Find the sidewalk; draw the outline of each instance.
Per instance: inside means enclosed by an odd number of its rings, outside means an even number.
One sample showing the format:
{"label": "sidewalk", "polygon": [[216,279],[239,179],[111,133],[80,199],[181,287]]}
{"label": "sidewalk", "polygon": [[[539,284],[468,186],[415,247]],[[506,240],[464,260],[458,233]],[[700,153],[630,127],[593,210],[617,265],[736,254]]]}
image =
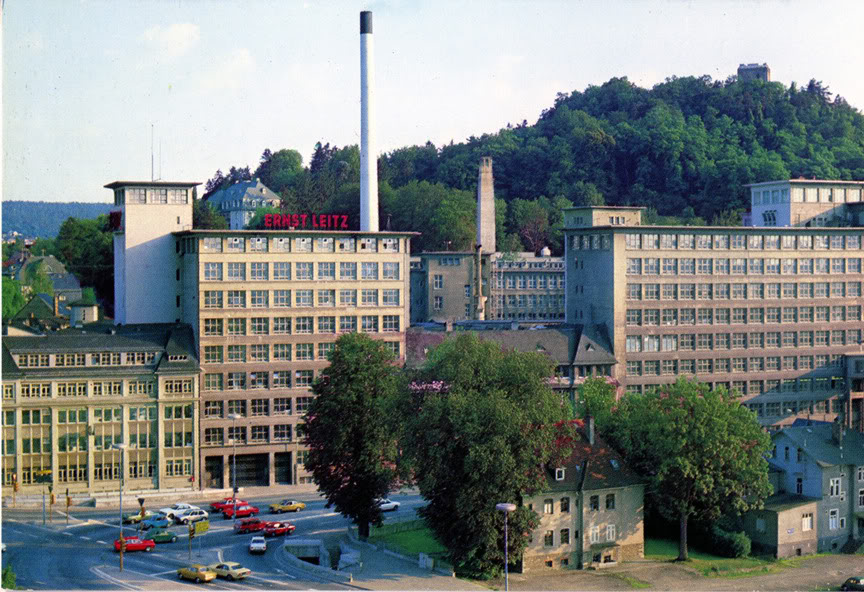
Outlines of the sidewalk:
{"label": "sidewalk", "polygon": [[458,578],[446,576],[423,569],[411,562],[387,555],[382,551],[375,550],[369,545],[352,543],[352,547],[360,550],[362,559],[362,568],[358,570],[352,570],[354,585],[372,590],[482,590],[488,592],[489,589]]}

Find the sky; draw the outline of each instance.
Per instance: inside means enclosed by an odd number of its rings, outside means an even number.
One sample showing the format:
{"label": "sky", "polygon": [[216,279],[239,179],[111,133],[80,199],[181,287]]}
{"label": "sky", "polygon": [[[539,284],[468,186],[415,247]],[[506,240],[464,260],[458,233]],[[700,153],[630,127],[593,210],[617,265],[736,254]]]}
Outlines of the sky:
{"label": "sky", "polygon": [[373,10],[377,148],[380,153],[429,141],[439,146],[527,121],[532,125],[560,92],[579,91],[621,76],[647,89],[671,76],[705,75],[724,80],[742,63],[768,62],[774,82],[805,84],[815,77],[860,110],[864,110],[864,57],[860,25],[864,20],[864,3],[856,0],[829,2],[759,0],[736,1],[416,0],[324,1],[262,0],[4,0],[2,11],[2,80],[3,200],[109,202],[113,195],[102,186],[116,180],[150,180],[153,153],[155,179],[205,182],[219,169],[258,165],[263,150],[296,149],[307,164],[317,141],[339,146],[359,143],[359,11]]}

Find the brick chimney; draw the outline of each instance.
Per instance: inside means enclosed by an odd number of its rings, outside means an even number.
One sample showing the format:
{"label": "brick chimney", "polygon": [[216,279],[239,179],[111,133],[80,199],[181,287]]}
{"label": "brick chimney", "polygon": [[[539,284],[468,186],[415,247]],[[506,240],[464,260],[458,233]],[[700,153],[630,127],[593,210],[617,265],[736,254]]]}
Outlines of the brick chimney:
{"label": "brick chimney", "polygon": [[53,301],[53,313],[55,317],[60,315],[59,314],[59,303],[60,299],[59,294],[55,293],[54,292]]}

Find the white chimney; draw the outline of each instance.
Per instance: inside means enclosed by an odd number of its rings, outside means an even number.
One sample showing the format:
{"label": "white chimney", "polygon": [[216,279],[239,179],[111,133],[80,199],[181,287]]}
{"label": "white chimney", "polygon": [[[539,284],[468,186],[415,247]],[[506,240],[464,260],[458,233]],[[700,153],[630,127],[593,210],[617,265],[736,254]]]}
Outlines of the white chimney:
{"label": "white chimney", "polygon": [[360,227],[361,231],[377,232],[379,230],[378,203],[377,161],[374,138],[374,75],[372,11],[362,11],[360,15],[361,61],[361,117],[360,174]]}
{"label": "white chimney", "polygon": [[482,156],[480,165],[478,179],[476,222],[476,242],[481,245],[481,254],[490,254],[496,252],[496,231],[494,185],[492,167],[492,158]]}

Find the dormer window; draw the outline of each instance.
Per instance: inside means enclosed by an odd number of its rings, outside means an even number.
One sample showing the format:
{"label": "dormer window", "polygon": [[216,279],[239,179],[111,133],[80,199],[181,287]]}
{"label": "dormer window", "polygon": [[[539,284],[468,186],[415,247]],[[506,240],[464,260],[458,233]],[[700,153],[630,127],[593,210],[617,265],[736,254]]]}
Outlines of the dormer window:
{"label": "dormer window", "polygon": [[556,468],[555,471],[555,477],[556,481],[563,481],[565,477],[565,469],[563,468]]}
{"label": "dormer window", "polygon": [[610,464],[614,470],[619,470],[620,466],[618,460],[616,459],[611,459],[610,462]]}

